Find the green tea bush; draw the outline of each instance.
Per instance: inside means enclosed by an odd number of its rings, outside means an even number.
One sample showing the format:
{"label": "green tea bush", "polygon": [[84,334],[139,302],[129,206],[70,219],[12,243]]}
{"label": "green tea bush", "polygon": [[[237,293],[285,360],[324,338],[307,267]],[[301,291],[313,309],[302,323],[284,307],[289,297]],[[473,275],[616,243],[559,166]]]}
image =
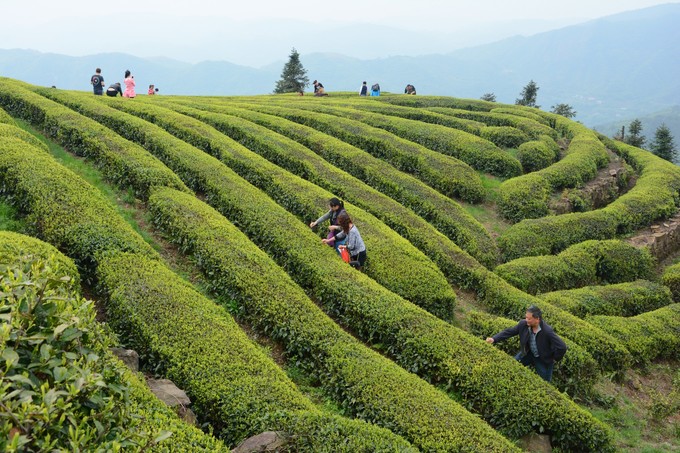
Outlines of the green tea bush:
{"label": "green tea bush", "polygon": [[4,109],[0,108],[0,123],[2,124],[6,124],[14,126],[16,126],[16,122],[15,121]]}
{"label": "green tea bush", "polygon": [[7,79],[0,79],[0,105],[17,116],[44,130],[46,134],[52,137],[63,146],[82,156],[93,159],[111,181],[117,184],[133,186],[137,196],[145,200],[152,185],[167,185],[183,190],[187,190],[176,175],[141,147],[132,144],[105,127],[67,108],[30,91],[30,85]]}
{"label": "green tea bush", "polygon": [[18,138],[38,148],[48,151],[47,145],[38,139],[36,137],[13,124],[0,123],[0,139],[7,137],[13,137]]}
{"label": "green tea bush", "polygon": [[589,286],[577,289],[551,292],[540,294],[540,298],[556,306],[560,307],[581,318],[591,315],[599,315],[628,317],[654,310],[673,303],[671,292],[667,286],[645,280],[637,280],[632,282],[614,284],[602,286]]}
{"label": "green tea bush", "polygon": [[[521,167],[517,159],[505,153],[483,135],[477,136],[464,131],[408,119],[353,109],[315,103],[295,105],[296,108],[310,109],[324,115],[302,115],[298,112],[288,111],[281,107],[274,113],[304,124],[309,125],[361,147],[361,142],[342,133],[326,114],[334,115],[351,120],[339,123],[347,128],[357,121],[373,127],[388,131],[397,136],[423,146],[431,150],[459,159],[477,170],[505,177],[521,174]],[[522,133],[511,128],[497,131],[488,130],[489,136],[502,141],[513,141],[517,135]],[[392,141],[396,146],[398,142],[383,133],[383,141]],[[270,112],[267,108],[270,104],[263,104],[260,111]],[[429,165],[437,165],[436,160],[430,160]],[[365,133],[369,134],[373,130],[368,128]]]}
{"label": "green tea bush", "polygon": [[508,180],[502,184],[499,193],[499,197],[497,203],[497,210],[502,217],[512,222],[517,222],[527,218],[539,218],[548,214],[548,203],[551,193],[551,188],[547,180],[535,174],[532,174]]}
{"label": "green tea bush", "polygon": [[[395,169],[390,165],[346,143],[310,128],[279,117],[239,108],[192,102],[179,104],[174,99],[171,103],[163,100],[164,104],[177,111],[204,121],[238,140],[245,145],[259,150],[270,159],[276,154],[277,164],[288,167],[303,177],[313,180],[315,169],[308,169],[309,162],[325,160],[334,168],[339,167],[407,207],[426,220],[444,235],[488,267],[496,264],[497,259],[496,246],[486,230],[458,204],[412,177]],[[381,219],[412,241],[415,236],[406,233],[403,227],[394,227],[400,212],[396,211],[392,214],[378,215]],[[344,177],[336,170],[333,177],[325,178],[325,184],[340,184]],[[348,182],[334,192],[343,193],[349,199],[352,183]],[[364,209],[377,209],[381,203],[373,197],[367,196],[370,206]],[[289,140],[280,146],[280,134],[300,143],[296,147]],[[277,151],[269,144],[264,152],[263,140],[269,143],[275,140]],[[262,127],[253,131],[250,121]],[[292,155],[300,156],[291,163]],[[209,108],[211,111],[202,111],[197,108]],[[328,167],[321,162],[315,167],[323,166]],[[238,117],[247,120],[238,122]],[[405,219],[410,215],[401,215]]]}
{"label": "green tea bush", "polygon": [[[270,196],[269,203],[272,207],[281,206],[296,215],[286,219],[285,224],[298,223],[298,218],[306,224],[317,218],[328,209],[328,201],[333,195],[271,163],[210,127],[196,120],[159,107],[126,103],[126,109],[153,120],[157,125],[105,106],[90,97],[85,98],[69,95],[67,99],[60,99],[103,122],[113,129],[131,139],[137,141],[163,157],[170,152],[181,153],[186,156],[202,153],[193,144],[214,155],[245,179],[261,189]],[[347,203],[346,207],[351,217],[360,230],[369,252],[369,259],[364,271],[380,283],[411,301],[415,301],[440,316],[450,318],[455,302],[455,294],[443,275],[436,265],[413,246],[369,213]],[[159,126],[164,127],[181,138],[174,137]]]}
{"label": "green tea bush", "polygon": [[587,318],[589,322],[612,334],[623,342],[631,353],[636,363],[645,364],[659,358],[665,358],[678,359],[680,349],[680,337],[678,333],[680,329],[680,304],[676,303],[659,309],[628,318],[611,316],[591,316]]}
{"label": "green tea bush", "polygon": [[487,140],[492,143],[501,148],[516,148],[526,142],[530,141],[529,135],[520,130],[509,126],[485,126],[480,131],[480,137]]}
{"label": "green tea bush", "polygon": [[619,283],[643,278],[648,279],[653,276],[655,261],[647,249],[639,249],[627,243],[616,240],[600,241],[593,240],[574,245],[557,255],[537,256],[520,258],[498,266],[494,271],[514,286],[531,294],[574,288],[596,284]]}
{"label": "green tea bush", "polygon": [[135,233],[129,225],[122,220],[101,193],[54,160],[50,155],[18,139],[8,138],[0,141],[0,192],[21,212],[26,214],[26,221],[31,233],[62,250],[68,250],[69,255],[77,264],[85,281],[91,282],[93,272],[102,255],[112,250],[130,251],[154,258],[159,255]]}
{"label": "green tea bush", "polygon": [[[541,140],[537,140],[525,142],[519,145],[517,155],[525,173],[535,172],[547,167],[555,162],[559,155],[559,148],[552,138],[548,136],[542,136]],[[550,142],[555,145],[556,149],[550,146]]]}
{"label": "green tea bush", "polygon": [[[166,407],[152,396],[150,391],[123,365],[107,351],[113,341],[96,322],[93,303],[80,298],[76,279],[70,277],[76,266],[50,246],[25,236],[21,241],[20,252],[0,265],[0,290],[4,296],[0,304],[0,345],[3,360],[0,441],[3,451],[86,451],[96,445],[98,449],[110,451],[187,451],[199,447],[212,451],[228,451],[219,441],[184,423]],[[3,249],[3,259],[15,251]],[[55,254],[44,256],[51,248]]]}
{"label": "green tea bush", "polygon": [[504,261],[530,255],[554,254],[573,244],[590,239],[612,239],[618,234],[626,234],[660,219],[667,218],[676,212],[680,202],[680,169],[675,165],[641,149],[600,137],[608,147],[625,159],[640,174],[635,187],[604,208],[584,213],[575,213],[537,219],[529,219],[521,221],[507,230],[499,237],[498,242]]}
{"label": "green tea bush", "polygon": [[680,263],[678,263],[667,267],[664,271],[662,276],[662,280],[663,284],[669,288],[671,292],[673,300],[676,302],[680,302]]}
{"label": "green tea bush", "polygon": [[[566,392],[573,397],[586,397],[592,394],[594,386],[600,376],[598,365],[590,354],[577,344],[567,338],[563,338],[569,350],[562,360],[555,365],[552,383],[560,390]],[[466,322],[471,333],[482,338],[490,337],[503,330],[516,325],[517,321],[495,316],[484,312],[476,311],[466,313]],[[497,348],[514,357],[520,349],[518,336],[506,341],[494,344]]]}
{"label": "green tea bush", "polygon": [[160,189],[150,197],[150,208],[155,224],[193,257],[200,265],[213,293],[228,296],[236,301],[239,311],[249,324],[284,345],[291,361],[305,367],[348,413],[387,427],[408,439],[418,448],[456,451],[462,448],[487,449],[491,450],[509,448],[507,442],[461,407],[423,381],[359,343],[329,319],[277,265],[239,230],[211,208],[194,198],[169,189]]}

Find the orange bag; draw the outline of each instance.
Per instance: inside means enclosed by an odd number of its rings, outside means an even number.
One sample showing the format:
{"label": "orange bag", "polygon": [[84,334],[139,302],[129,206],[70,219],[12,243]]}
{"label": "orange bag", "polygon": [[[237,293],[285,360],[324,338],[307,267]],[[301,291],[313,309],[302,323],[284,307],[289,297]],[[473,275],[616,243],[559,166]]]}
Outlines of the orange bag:
{"label": "orange bag", "polygon": [[344,262],[349,263],[350,261],[350,256],[349,251],[348,251],[346,246],[342,245],[341,244],[338,248],[340,252],[341,257]]}

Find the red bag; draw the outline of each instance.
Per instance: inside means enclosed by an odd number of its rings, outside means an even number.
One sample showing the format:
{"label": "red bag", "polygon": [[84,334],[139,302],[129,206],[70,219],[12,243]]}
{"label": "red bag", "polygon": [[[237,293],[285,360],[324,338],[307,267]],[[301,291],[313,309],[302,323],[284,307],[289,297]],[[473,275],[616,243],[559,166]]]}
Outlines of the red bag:
{"label": "red bag", "polygon": [[342,245],[341,244],[338,248],[340,252],[341,257],[344,262],[349,263],[350,261],[350,256],[349,251],[348,251],[346,246]]}

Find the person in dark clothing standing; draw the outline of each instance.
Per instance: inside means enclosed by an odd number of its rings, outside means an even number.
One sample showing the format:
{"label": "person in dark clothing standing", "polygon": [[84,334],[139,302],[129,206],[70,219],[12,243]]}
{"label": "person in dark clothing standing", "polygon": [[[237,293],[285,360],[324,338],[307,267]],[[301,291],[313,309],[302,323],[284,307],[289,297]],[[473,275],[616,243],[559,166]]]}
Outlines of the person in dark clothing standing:
{"label": "person in dark clothing standing", "polygon": [[103,95],[103,88],[105,84],[104,79],[101,74],[101,68],[96,68],[95,74],[91,78],[91,83],[93,87],[93,91],[95,95]]}
{"label": "person in dark clothing standing", "polygon": [[115,84],[110,85],[106,92],[106,95],[112,97],[116,97],[119,93],[121,97],[122,95],[123,97],[123,93],[121,85],[119,82],[113,83]]}
{"label": "person in dark clothing standing", "polygon": [[519,334],[520,344],[520,351],[514,358],[526,366],[533,366],[538,374],[546,381],[551,382],[554,364],[563,358],[567,350],[566,344],[542,318],[542,311],[537,307],[532,305],[527,309],[524,320],[520,321],[516,326],[506,329],[492,337],[487,337],[486,342],[491,344],[503,341]]}
{"label": "person in dark clothing standing", "polygon": [[360,96],[367,96],[368,92],[367,82],[365,81],[364,81],[360,89]]}
{"label": "person in dark clothing standing", "polygon": [[343,202],[337,198],[334,197],[329,200],[329,211],[314,221],[309,224],[310,228],[314,228],[319,224],[327,220],[330,221],[328,236],[322,241],[326,244],[333,247],[337,250],[339,245],[343,244],[347,241],[341,240],[336,241],[336,236],[341,231],[341,227],[338,224],[337,219],[339,215],[345,211]]}

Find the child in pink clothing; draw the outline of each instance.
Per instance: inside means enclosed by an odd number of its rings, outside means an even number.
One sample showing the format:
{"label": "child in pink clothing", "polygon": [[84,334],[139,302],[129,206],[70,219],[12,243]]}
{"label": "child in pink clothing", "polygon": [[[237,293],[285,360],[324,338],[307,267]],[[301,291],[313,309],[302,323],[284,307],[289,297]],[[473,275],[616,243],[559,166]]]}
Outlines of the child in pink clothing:
{"label": "child in pink clothing", "polygon": [[130,98],[134,98],[136,94],[135,93],[135,85],[134,76],[132,76],[130,71],[126,69],[125,74],[125,76],[124,83],[126,87],[125,91],[123,94],[124,97]]}

